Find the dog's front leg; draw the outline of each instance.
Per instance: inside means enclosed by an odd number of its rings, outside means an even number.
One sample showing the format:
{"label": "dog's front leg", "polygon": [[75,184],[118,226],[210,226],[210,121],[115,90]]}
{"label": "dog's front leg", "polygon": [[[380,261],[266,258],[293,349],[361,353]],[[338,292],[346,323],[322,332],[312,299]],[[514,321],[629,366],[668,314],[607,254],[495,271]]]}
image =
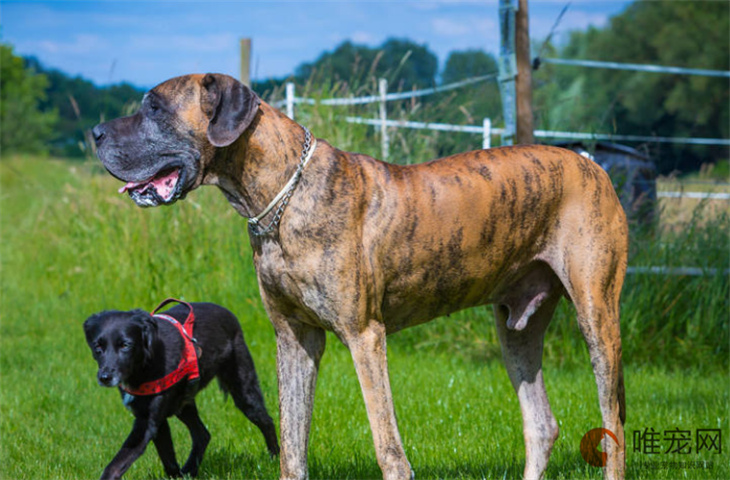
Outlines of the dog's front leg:
{"label": "dog's front leg", "polygon": [[102,480],[113,479],[119,479],[129,468],[144,452],[149,442],[155,437],[157,428],[152,421],[147,417],[136,417],[131,432],[118,453],[105,469],[101,477]]}
{"label": "dog's front leg", "polygon": [[156,448],[164,468],[166,475],[171,478],[181,477],[182,475],[180,468],[175,455],[171,433],[167,419],[162,421],[157,429],[157,433],[153,439]]}
{"label": "dog's front leg", "polygon": [[190,433],[192,442],[191,451],[187,460],[182,469],[182,473],[194,477],[198,475],[198,471],[206,449],[211,438],[210,434],[200,418],[195,401],[184,407],[177,415],[180,420],[185,424]]}
{"label": "dog's front leg", "polygon": [[355,334],[343,335],[343,340],[350,350],[363,394],[374,441],[377,458],[385,480],[408,480],[414,476],[406,456],[398,430],[388,372],[386,348],[386,330],[384,324],[378,321],[371,321],[364,330]]}
{"label": "dog's front leg", "polygon": [[280,318],[275,314],[270,314],[276,330],[277,340],[277,368],[279,391],[281,449],[280,463],[282,479],[304,479],[308,477],[307,464],[307,452],[316,382],[320,360],[324,350],[326,337],[323,329],[309,326],[298,322]]}

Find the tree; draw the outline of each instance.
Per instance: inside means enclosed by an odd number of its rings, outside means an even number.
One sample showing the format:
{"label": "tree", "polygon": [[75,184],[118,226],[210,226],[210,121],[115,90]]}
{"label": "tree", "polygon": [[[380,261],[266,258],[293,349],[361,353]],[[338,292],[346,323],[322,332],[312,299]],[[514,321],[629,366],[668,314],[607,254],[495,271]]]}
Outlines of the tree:
{"label": "tree", "polygon": [[434,85],[438,66],[438,58],[424,45],[419,45],[408,39],[395,39],[391,38],[384,42],[380,49],[383,53],[382,58],[379,63],[379,75],[388,78],[390,83],[394,85],[394,89],[405,90],[418,86],[422,87]]}
{"label": "tree", "polygon": [[333,51],[324,53],[314,62],[301,64],[296,70],[295,77],[303,83],[316,74],[319,79],[326,79],[334,81],[345,81],[356,88],[374,78],[387,78],[394,89],[409,89],[415,86],[428,86],[433,84],[438,68],[438,58],[424,45],[419,45],[407,39],[390,39],[385,41],[380,47],[374,48],[346,41],[337,46]]}
{"label": "tree", "polygon": [[19,152],[38,153],[47,151],[47,142],[52,138],[55,126],[58,120],[58,115],[56,110],[42,111],[39,107],[40,103],[46,99],[46,90],[49,84],[46,76],[35,72],[32,68],[27,68],[23,59],[13,54],[12,46],[0,44],[0,145],[3,153]]}
{"label": "tree", "polygon": [[[465,123],[474,124],[481,123],[483,118],[490,118],[493,123],[498,123],[502,117],[500,92],[496,78],[447,92],[442,95],[449,95],[451,99],[449,110],[444,112],[445,118],[441,121],[461,124]],[[450,53],[441,76],[443,85],[475,77],[498,73],[497,62],[493,55],[480,50],[473,50],[455,51]]]}
{"label": "tree", "polygon": [[81,77],[70,77],[65,73],[55,69],[47,69],[34,57],[25,58],[26,65],[47,77],[48,85],[45,98],[39,102],[39,109],[46,111],[57,111],[59,119],[54,136],[50,142],[51,153],[66,157],[78,157],[88,153],[88,131],[97,123],[131,113],[138,106],[143,94],[144,90],[125,83],[100,87]]}
{"label": "tree", "polygon": [[498,72],[498,65],[494,56],[481,50],[470,49],[470,50],[451,52],[448,57],[442,75],[442,82],[446,84],[466,79],[472,77],[476,77]]}
{"label": "tree", "polygon": [[[551,69],[553,95],[540,97],[545,107],[541,120],[542,127],[555,129],[675,137],[699,137],[726,138],[730,123],[730,96],[726,78],[650,73],[561,66]],[[560,53],[560,57],[631,63],[653,64],[705,69],[726,70],[730,69],[730,52],[726,35],[730,28],[730,4],[723,2],[636,2],[611,20],[604,29],[590,28],[584,32],[575,32]],[[728,155],[727,148],[658,144],[650,144],[652,154],[661,172],[697,169],[704,162],[712,162]],[[538,74],[545,81],[545,72]]]}

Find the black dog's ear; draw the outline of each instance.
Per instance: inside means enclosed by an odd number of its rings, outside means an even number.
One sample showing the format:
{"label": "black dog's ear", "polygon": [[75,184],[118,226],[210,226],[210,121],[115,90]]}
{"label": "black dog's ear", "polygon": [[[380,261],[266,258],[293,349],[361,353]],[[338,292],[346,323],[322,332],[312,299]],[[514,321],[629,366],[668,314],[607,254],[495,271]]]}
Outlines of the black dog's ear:
{"label": "black dog's ear", "polygon": [[219,74],[206,74],[202,80],[201,108],[205,115],[210,119],[207,134],[209,140],[214,146],[219,147],[227,146],[234,142],[250,125],[258,111],[260,100],[252,90],[230,76]]}
{"label": "black dog's ear", "polygon": [[155,340],[156,342],[158,335],[158,327],[154,318],[148,313],[142,310],[135,310],[135,320],[140,323],[142,330],[142,345],[145,363],[153,358]]}
{"label": "black dog's ear", "polygon": [[91,346],[93,341],[98,337],[102,324],[107,316],[106,313],[108,312],[101,312],[91,316],[84,322],[83,327],[87,343]]}

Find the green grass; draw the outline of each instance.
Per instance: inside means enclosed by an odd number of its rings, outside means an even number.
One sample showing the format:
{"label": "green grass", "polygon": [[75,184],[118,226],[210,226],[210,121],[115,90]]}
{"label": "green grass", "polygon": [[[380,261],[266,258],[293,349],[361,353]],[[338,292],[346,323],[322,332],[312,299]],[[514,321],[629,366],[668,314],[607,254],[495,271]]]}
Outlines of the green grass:
{"label": "green grass", "polygon": [[[96,478],[127,436],[133,418],[123,407],[116,391],[96,386],[94,365],[80,326],[88,315],[104,309],[152,308],[167,295],[221,303],[239,316],[258,371],[269,410],[276,420],[275,338],[258,296],[245,225],[215,189],[202,188],[171,208],[140,209],[114,192],[119,185],[94,163],[72,163],[56,160],[21,157],[0,160],[2,308],[0,312],[0,479]],[[648,455],[633,452],[631,432],[651,427],[655,430],[721,428],[728,442],[728,277],[672,277],[630,276],[624,289],[622,326],[628,403],[627,440],[628,478],[697,479],[730,478],[727,447],[720,456],[706,453]],[[490,310],[478,309],[453,315],[389,337],[390,370],[401,433],[417,478],[520,478],[524,460],[519,406],[501,362]],[[309,457],[311,478],[380,478],[360,391],[348,352],[330,335],[318,384]],[[547,336],[545,376],[551,403],[562,430],[547,473],[548,478],[601,478],[601,471],[584,463],[577,449],[583,433],[601,424],[589,359],[568,303],[562,304]],[[199,395],[200,412],[213,437],[201,470],[201,478],[277,478],[279,462],[268,458],[261,436],[213,386]],[[635,265],[701,263],[709,267],[728,267],[727,217],[690,226],[683,232],[660,237],[638,236],[631,245]],[[152,446],[125,478],[159,478],[164,474]],[[190,443],[184,428],[175,420],[172,424],[179,460],[183,461]],[[714,468],[658,468],[666,461],[712,461]]]}

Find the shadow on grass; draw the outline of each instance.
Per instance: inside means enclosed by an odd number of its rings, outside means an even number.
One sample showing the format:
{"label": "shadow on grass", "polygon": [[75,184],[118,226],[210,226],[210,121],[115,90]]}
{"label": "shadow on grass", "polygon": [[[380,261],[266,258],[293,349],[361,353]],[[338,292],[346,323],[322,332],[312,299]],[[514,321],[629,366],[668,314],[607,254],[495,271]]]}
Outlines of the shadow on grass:
{"label": "shadow on grass", "polygon": [[222,478],[241,479],[275,479],[279,477],[279,457],[270,458],[264,449],[253,451],[233,451],[227,448],[210,448],[206,453],[200,468],[198,479]]}
{"label": "shadow on grass", "polygon": [[[523,453],[519,455],[505,453],[504,458],[497,462],[476,458],[462,462],[441,463],[436,459],[420,464],[412,464],[416,479],[504,479],[521,478],[524,466]],[[217,449],[207,453],[198,478],[259,478],[274,479],[279,477],[278,457],[270,460],[267,455],[245,452],[234,453],[226,449]],[[357,454],[348,459],[338,458],[343,452],[332,452],[332,456],[324,460],[309,457],[309,477],[314,480],[319,479],[338,479],[345,480],[382,479],[382,474],[374,457]],[[552,458],[546,473],[546,478],[602,478],[602,470],[569,458]]]}

